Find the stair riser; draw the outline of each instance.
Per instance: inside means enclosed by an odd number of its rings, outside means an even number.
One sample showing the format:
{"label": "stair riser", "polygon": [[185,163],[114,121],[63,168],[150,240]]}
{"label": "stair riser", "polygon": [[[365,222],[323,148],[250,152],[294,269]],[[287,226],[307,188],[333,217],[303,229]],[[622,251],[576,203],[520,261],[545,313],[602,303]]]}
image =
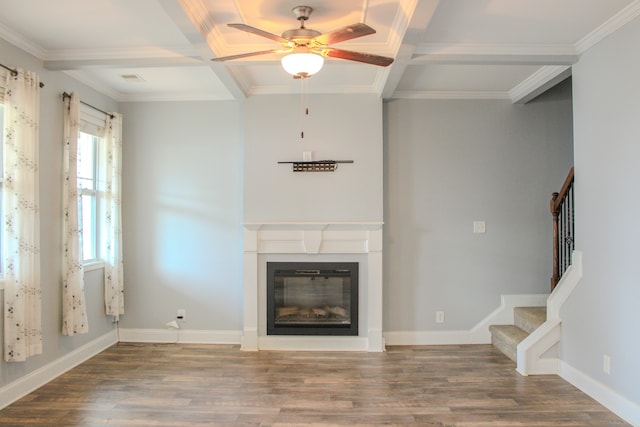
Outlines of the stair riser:
{"label": "stair riser", "polygon": [[516,307],[514,310],[514,325],[522,329],[530,334],[541,325],[543,324],[546,319],[546,308],[534,307]]}
{"label": "stair riser", "polygon": [[492,344],[513,361],[517,361],[517,345],[526,338],[527,334],[525,331],[512,325],[494,325],[490,327],[492,339]]}
{"label": "stair riser", "polygon": [[517,350],[516,352],[517,347],[514,347],[511,343],[504,340],[492,334],[492,345],[495,347],[508,357],[515,362],[517,362]]}

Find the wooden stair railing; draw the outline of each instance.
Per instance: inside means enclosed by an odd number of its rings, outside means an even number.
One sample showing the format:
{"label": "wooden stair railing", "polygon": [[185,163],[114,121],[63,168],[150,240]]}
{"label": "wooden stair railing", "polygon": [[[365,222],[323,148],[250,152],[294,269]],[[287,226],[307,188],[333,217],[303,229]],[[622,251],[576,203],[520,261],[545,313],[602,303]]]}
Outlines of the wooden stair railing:
{"label": "wooden stair railing", "polygon": [[575,246],[574,231],[574,168],[572,167],[559,193],[554,191],[550,204],[550,208],[553,218],[553,271],[551,279],[551,290],[553,290],[559,281],[562,275],[571,264],[571,258]]}

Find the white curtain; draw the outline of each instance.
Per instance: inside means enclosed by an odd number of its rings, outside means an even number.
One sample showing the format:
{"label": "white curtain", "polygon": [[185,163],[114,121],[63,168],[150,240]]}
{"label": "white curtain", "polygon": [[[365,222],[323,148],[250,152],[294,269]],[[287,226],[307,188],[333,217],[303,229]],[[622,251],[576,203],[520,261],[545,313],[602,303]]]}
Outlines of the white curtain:
{"label": "white curtain", "polygon": [[76,93],[72,93],[64,109],[64,117],[63,142],[64,146],[63,195],[63,271],[62,312],[63,318],[62,333],[69,336],[88,332],[88,323],[84,290],[84,278],[82,244],[82,232],[79,221],[79,216],[81,199],[78,192],[77,175],[77,162],[79,127],[79,99]]}
{"label": "white curtain", "polygon": [[3,242],[3,261],[5,285],[4,296],[4,357],[7,362],[22,361],[31,356],[42,353],[40,261],[39,184],[39,146],[39,77],[34,73],[18,69],[16,75],[8,74],[4,87],[5,120],[2,205],[4,210],[3,217],[3,224],[5,228],[5,238]]}
{"label": "white curtain", "polygon": [[101,238],[105,277],[105,306],[106,314],[118,317],[124,313],[123,259],[122,248],[121,197],[121,170],[122,148],[122,115],[113,112],[113,117],[107,115],[104,142],[101,146],[102,151],[101,155],[106,162],[106,166],[101,173],[100,192],[102,196],[101,213],[102,234]]}

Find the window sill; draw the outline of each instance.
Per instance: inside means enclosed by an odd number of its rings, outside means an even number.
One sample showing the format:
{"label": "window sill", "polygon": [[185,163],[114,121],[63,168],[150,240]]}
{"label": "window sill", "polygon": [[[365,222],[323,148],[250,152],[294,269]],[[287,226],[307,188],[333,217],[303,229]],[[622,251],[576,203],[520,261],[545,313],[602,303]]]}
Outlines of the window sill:
{"label": "window sill", "polygon": [[102,261],[91,261],[93,262],[88,262],[83,264],[83,268],[84,272],[92,271],[94,270],[103,269],[104,267],[104,262]]}
{"label": "window sill", "polygon": [[[92,262],[86,263],[83,266],[84,272],[96,270],[105,268],[104,267],[104,262],[102,261],[96,261]],[[4,278],[1,274],[0,277],[0,291],[4,291]]]}

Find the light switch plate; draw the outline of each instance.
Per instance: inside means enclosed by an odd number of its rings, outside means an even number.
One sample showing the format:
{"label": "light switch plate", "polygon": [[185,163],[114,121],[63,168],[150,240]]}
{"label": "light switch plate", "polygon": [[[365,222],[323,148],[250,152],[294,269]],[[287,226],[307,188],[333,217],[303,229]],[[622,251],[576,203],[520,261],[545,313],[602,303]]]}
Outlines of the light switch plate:
{"label": "light switch plate", "polygon": [[473,232],[476,233],[486,233],[486,222],[484,221],[474,221],[473,224]]}

